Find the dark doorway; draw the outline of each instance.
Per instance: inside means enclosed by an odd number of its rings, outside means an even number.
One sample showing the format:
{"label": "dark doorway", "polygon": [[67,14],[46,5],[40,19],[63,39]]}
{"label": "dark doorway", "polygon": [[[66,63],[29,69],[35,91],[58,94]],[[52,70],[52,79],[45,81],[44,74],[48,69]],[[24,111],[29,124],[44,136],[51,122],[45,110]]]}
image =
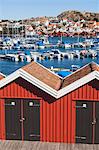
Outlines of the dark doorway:
{"label": "dark doorway", "polygon": [[5,102],[5,117],[6,131],[6,139],[11,140],[9,139],[14,140],[20,140],[22,139],[21,130],[21,121],[20,123],[21,114],[20,101],[15,99],[11,100],[12,99],[6,99]]}
{"label": "dark doorway", "polygon": [[24,120],[25,118],[24,125],[24,140],[28,140],[39,141],[40,139],[40,102],[36,100],[34,101],[30,100],[26,101],[28,100],[24,100]]}
{"label": "dark doorway", "polygon": [[99,120],[98,122],[99,118],[99,103],[97,102],[80,101],[77,101],[76,104],[76,143],[80,143],[91,144],[99,143]]}
{"label": "dark doorway", "polygon": [[6,132],[6,139],[11,140],[26,140],[31,141],[29,140],[35,141],[39,141],[40,139],[40,101],[38,100],[27,100],[20,99],[6,99],[5,102],[5,116]]}
{"label": "dark doorway", "polygon": [[96,122],[95,127],[95,143],[98,144],[99,144],[99,102],[96,102],[96,107],[95,111],[96,115],[94,122]]}

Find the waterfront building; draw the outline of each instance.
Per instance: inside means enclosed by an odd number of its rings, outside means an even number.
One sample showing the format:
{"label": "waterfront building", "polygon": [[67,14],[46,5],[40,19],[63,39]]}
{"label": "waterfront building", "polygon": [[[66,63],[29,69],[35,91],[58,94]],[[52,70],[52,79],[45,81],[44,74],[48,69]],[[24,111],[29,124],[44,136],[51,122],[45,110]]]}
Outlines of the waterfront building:
{"label": "waterfront building", "polygon": [[55,142],[76,143],[99,143],[99,133],[98,135],[99,127],[99,83],[99,65],[93,62],[83,67],[63,78],[54,73],[50,71],[46,68],[38,63],[33,62],[19,69],[13,73],[3,78],[2,73],[0,76],[0,120],[0,139],[5,140],[26,140],[50,142]]}

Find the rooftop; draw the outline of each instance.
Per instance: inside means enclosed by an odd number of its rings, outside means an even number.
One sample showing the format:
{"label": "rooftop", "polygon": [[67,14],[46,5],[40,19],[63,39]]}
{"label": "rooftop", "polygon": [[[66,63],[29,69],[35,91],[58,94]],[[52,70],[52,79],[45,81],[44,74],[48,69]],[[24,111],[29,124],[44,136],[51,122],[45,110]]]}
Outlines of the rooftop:
{"label": "rooftop", "polygon": [[97,85],[99,85],[99,65],[93,62],[90,63],[81,68],[67,76],[68,77],[63,78],[54,73],[45,67],[40,64],[36,63],[37,62],[33,62],[19,69],[13,73],[7,76],[6,78],[2,79],[3,77],[3,75],[1,74],[0,87],[1,88],[17,79],[18,78],[20,77],[24,79],[33,85],[37,87],[43,91],[44,91],[50,95],[57,99],[80,87],[91,81],[95,79],[97,80]]}
{"label": "rooftop", "polygon": [[55,74],[45,67],[35,62],[33,62],[21,68],[25,71],[33,76],[46,84],[56,90],[62,89],[63,88],[74,82],[79,79],[85,76],[94,71],[99,71],[99,65],[93,62],[90,63],[74,72],[70,74],[66,77],[65,78],[61,78],[61,77]]}
{"label": "rooftop", "polygon": [[56,75],[45,67],[35,62],[33,62],[21,68],[23,69],[23,70],[30,74],[34,77],[38,79],[46,84],[56,90],[58,90],[61,84],[61,78],[60,77]]}

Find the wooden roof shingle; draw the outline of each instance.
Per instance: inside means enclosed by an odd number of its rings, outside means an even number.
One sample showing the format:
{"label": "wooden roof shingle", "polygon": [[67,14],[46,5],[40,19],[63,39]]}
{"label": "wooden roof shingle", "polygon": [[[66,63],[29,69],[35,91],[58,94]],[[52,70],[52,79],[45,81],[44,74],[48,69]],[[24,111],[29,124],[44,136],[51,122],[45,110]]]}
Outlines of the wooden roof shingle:
{"label": "wooden roof shingle", "polygon": [[66,77],[63,79],[63,83],[61,88],[63,88],[74,82],[83,77],[94,71],[99,71],[99,65],[95,64],[97,63],[92,62],[91,63],[81,68],[75,72],[70,75],[71,76]]}
{"label": "wooden roof shingle", "polygon": [[35,62],[33,62],[23,67],[22,68],[22,69],[34,77],[46,84],[56,90],[58,90],[60,88],[61,84],[61,78],[53,73],[49,70],[43,66]]}

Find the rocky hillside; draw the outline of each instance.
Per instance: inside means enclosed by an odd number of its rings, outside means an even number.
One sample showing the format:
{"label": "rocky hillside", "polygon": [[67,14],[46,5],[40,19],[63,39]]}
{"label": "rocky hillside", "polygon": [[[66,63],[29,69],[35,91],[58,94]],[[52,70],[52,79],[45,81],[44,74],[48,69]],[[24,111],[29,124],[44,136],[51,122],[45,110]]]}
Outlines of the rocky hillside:
{"label": "rocky hillside", "polygon": [[57,16],[59,19],[67,18],[67,19],[75,21],[75,22],[79,20],[79,19],[82,20],[83,19],[87,21],[97,21],[98,23],[99,19],[99,13],[86,12],[72,11],[66,11]]}

